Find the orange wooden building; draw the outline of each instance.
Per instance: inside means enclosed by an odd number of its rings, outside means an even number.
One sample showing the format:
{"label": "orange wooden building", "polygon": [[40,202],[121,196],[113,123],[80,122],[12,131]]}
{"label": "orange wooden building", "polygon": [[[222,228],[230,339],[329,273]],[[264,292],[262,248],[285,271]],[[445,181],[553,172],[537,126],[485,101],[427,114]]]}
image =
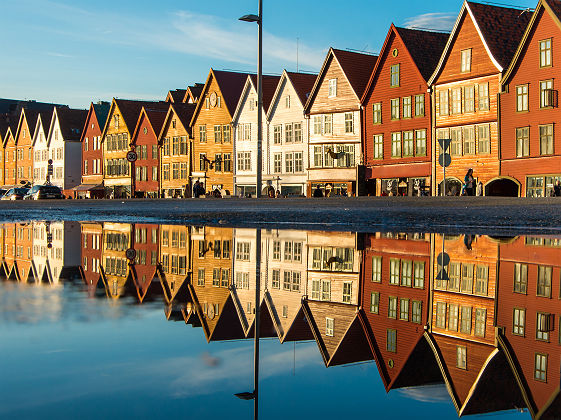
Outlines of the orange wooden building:
{"label": "orange wooden building", "polygon": [[448,34],[395,27],[392,23],[369,82],[361,101],[363,109],[363,147],[367,195],[420,195],[425,192],[430,193],[431,177],[431,111],[432,107],[427,82],[434,70],[448,38]]}
{"label": "orange wooden building", "polygon": [[[450,152],[451,164],[447,169],[447,195],[459,195],[468,169],[472,167],[474,179],[482,184],[485,195],[518,195],[518,184],[511,179],[501,178],[499,169],[498,114],[497,94],[500,87],[501,76],[508,66],[532,15],[531,11],[465,1],[436,69],[428,82],[432,92],[435,109],[432,128],[436,130],[436,138],[451,138]],[[433,177],[436,181],[432,189],[434,195],[443,178],[442,170],[437,163],[440,150],[433,139],[433,157],[432,161]]]}
{"label": "orange wooden building", "polygon": [[561,39],[561,2],[554,0],[541,0],[538,4],[512,62],[501,83],[501,140],[500,144],[501,176],[511,179],[520,186],[519,196],[540,197],[553,195],[553,185],[561,179],[561,141],[554,126],[561,116],[558,104],[558,88],[555,84],[557,76],[561,76],[561,70],[557,72],[557,65],[560,65],[559,54],[555,54],[555,39]]}

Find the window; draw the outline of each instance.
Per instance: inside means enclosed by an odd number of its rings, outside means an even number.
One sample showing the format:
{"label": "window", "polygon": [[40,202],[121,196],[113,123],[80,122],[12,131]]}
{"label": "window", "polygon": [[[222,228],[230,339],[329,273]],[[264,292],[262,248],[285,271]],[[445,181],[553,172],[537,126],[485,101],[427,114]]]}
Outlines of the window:
{"label": "window", "polygon": [[426,132],[425,128],[420,130],[415,130],[416,143],[415,148],[416,148],[415,153],[416,156],[425,156],[427,155],[426,146]]}
{"label": "window", "polygon": [[412,281],[412,261],[408,260],[402,260],[401,263],[401,286],[411,287]]}
{"label": "window", "polygon": [[294,142],[297,143],[302,143],[303,141],[302,123],[293,123],[294,138]]}
{"label": "window", "polygon": [[[206,143],[207,140],[206,135],[206,126],[202,125],[203,126],[199,126],[199,142],[202,143]],[[169,142],[169,139],[168,140]],[[164,154],[165,156],[165,153]]]}
{"label": "window", "polygon": [[475,148],[475,127],[471,126],[471,127],[462,127],[463,135],[463,149],[464,155],[474,155],[476,151]]}
{"label": "window", "polygon": [[488,267],[483,265],[477,265],[476,270],[476,275],[475,294],[486,296],[488,289]]}
{"label": "window", "polygon": [[330,79],[329,81],[328,96],[329,98],[338,96],[337,95],[337,79]]}
{"label": "window", "polygon": [[475,86],[465,86],[464,89],[464,112],[474,112],[475,110]]}
{"label": "window", "polygon": [[[207,161],[206,154],[204,153],[200,153],[199,158],[199,170],[202,171],[206,171],[207,169]],[[169,168],[169,163],[168,166]]]}
{"label": "window", "polygon": [[322,122],[322,116],[320,115],[318,116],[314,116],[313,119],[314,134],[321,135],[323,131]]}
{"label": "window", "polygon": [[353,133],[354,131],[354,116],[352,112],[349,112],[344,114],[345,122],[345,133]]}
{"label": "window", "polygon": [[373,258],[372,256],[372,276],[371,281],[374,282],[380,283],[381,281],[382,265],[382,257],[378,256],[374,256]]}
{"label": "window", "polygon": [[402,100],[402,108],[403,108],[402,112],[403,118],[411,118],[411,97],[409,96],[407,97],[403,97]]}
{"label": "window", "polygon": [[425,263],[421,261],[415,261],[414,264],[414,278],[413,287],[418,288],[424,288]]}
{"label": "window", "polygon": [[456,304],[449,304],[448,307],[448,329],[452,331],[458,331],[459,306]]}
{"label": "window", "polygon": [[546,382],[547,378],[547,360],[548,358],[546,354],[536,353],[535,356],[535,364],[534,379],[541,381]]}
{"label": "window", "polygon": [[477,308],[475,311],[475,330],[474,332],[476,336],[481,337],[485,337],[486,321],[486,311],[485,309]]}
{"label": "window", "polygon": [[446,89],[439,91],[439,114],[440,116],[444,116],[449,114],[449,98],[448,91],[449,90]]}
{"label": "window", "polygon": [[275,153],[273,156],[274,160],[273,167],[273,172],[276,173],[281,173],[282,171],[282,153]]}
{"label": "window", "polygon": [[288,94],[285,98],[285,108],[290,108],[290,97]]}
{"label": "window", "polygon": [[393,87],[398,87],[400,84],[400,64],[396,64],[391,66],[390,71],[390,86]]}
{"label": "window", "polygon": [[286,153],[285,156],[285,172],[288,173],[292,173],[294,172],[294,168],[293,153]]}
{"label": "window", "polygon": [[198,283],[197,281],[198,286],[204,286],[205,282],[205,270],[203,269],[199,269],[198,272]]}
{"label": "window", "polygon": [[215,125],[214,128],[214,137],[215,143],[222,143],[222,126],[220,125]]}
{"label": "window", "polygon": [[273,244],[273,254],[272,259],[275,261],[280,261],[281,259],[281,242],[279,241],[274,241]]}
{"label": "window", "polygon": [[489,87],[488,83],[478,84],[478,110],[481,111],[487,111],[490,109],[489,104]]}
{"label": "window", "polygon": [[225,153],[222,158],[223,162],[223,171],[226,172],[230,172],[232,171],[231,154],[229,153]]}
{"label": "window", "polygon": [[462,128],[460,127],[450,128],[450,137],[451,141],[449,151],[450,149],[450,154],[453,156],[461,156],[462,154],[462,140],[461,136],[462,132]]}
{"label": "window", "polygon": [[516,86],[516,96],[517,100],[516,105],[516,111],[520,112],[521,111],[528,111],[528,84],[526,84],[522,85]]}
{"label": "window", "polygon": [[396,352],[396,341],[397,331],[394,329],[388,329],[387,331],[387,335],[386,350],[390,352]]}
{"label": "window", "polygon": [[436,319],[436,327],[444,329],[446,326],[446,303],[442,302],[437,302]]}
{"label": "window", "polygon": [[465,346],[456,346],[457,354],[456,367],[463,369],[467,369],[467,350]]}
{"label": "window", "polygon": [[372,292],[371,294],[370,313],[377,314],[379,313],[379,306],[380,294],[377,292]]}
{"label": "window", "polygon": [[400,260],[398,259],[392,259],[394,258],[390,259],[390,274],[389,283],[395,285],[399,285],[400,269]]}
{"label": "window", "polygon": [[527,280],[528,266],[525,264],[515,263],[514,268],[514,292],[518,293],[527,294]]}
{"label": "window", "polygon": [[537,290],[536,295],[538,296],[550,298],[551,296],[552,266],[538,266],[538,275]]}
{"label": "window", "polygon": [[553,80],[539,81],[540,91],[540,108],[546,108],[551,107],[555,105],[554,100],[553,84]]}
{"label": "window", "polygon": [[513,329],[512,331],[514,335],[518,335],[523,336],[525,335],[525,309],[518,308],[514,308],[513,313]]}
{"label": "window", "polygon": [[415,95],[415,117],[424,116],[425,114],[425,99],[423,94],[419,94],[421,95]]}
{"label": "window", "polygon": [[543,341],[549,341],[550,321],[550,314],[538,312],[536,316],[537,317],[536,328],[536,339]]}
{"label": "window", "polygon": [[390,295],[388,302],[388,318],[391,318],[396,319],[397,315],[397,297],[391,297]]}
{"label": "window", "polygon": [[391,157],[394,158],[400,158],[401,156],[401,132],[394,132],[396,133],[392,133],[392,153]]}
{"label": "window", "polygon": [[551,56],[551,39],[545,39],[547,40],[543,40],[539,41],[540,63],[540,67],[545,67],[550,66],[552,65]]}
{"label": "window", "polygon": [[282,140],[282,125],[275,125],[273,128],[273,143],[276,144],[281,144]]}
{"label": "window", "polygon": [[403,134],[403,157],[408,157],[413,156],[414,152],[414,146],[413,131],[404,131]]}
{"label": "window", "polygon": [[471,49],[461,50],[461,72],[470,72],[471,70]]}
{"label": "window", "polygon": [[288,143],[292,143],[293,141],[293,128],[292,124],[285,124],[284,129],[285,127],[285,142]]}
{"label": "window", "polygon": [[280,270],[276,269],[277,270],[272,270],[272,288],[277,289],[281,288],[280,287]]}
{"label": "window", "polygon": [[461,290],[461,292],[468,293],[472,294],[473,290],[473,284],[474,264],[463,264],[462,267]]}
{"label": "window", "polygon": [[[231,137],[230,126],[228,125],[224,125],[223,128],[223,141],[224,143],[228,143],[231,141]],[[183,154],[187,154],[186,150],[188,150],[185,147],[185,153]],[[186,138],[185,136],[185,140],[186,142]]]}
{"label": "window", "polygon": [[462,111],[462,90],[460,87],[456,88],[451,89],[451,100],[452,104],[451,109],[451,114],[460,114]]}
{"label": "window", "polygon": [[519,128],[516,128],[516,157],[522,157],[529,156],[529,127],[523,127]]}
{"label": "window", "polygon": [[422,302],[413,300],[412,302],[411,311],[412,312],[411,321],[414,323],[421,324],[422,320]]}
{"label": "window", "polygon": [[374,103],[372,106],[373,118],[373,124],[381,124],[382,122],[382,105],[379,101],[378,103]]}
{"label": "window", "polygon": [[394,120],[399,119],[400,117],[400,99],[398,98],[393,98],[395,99],[391,99],[391,119]]}
{"label": "window", "polygon": [[238,154],[237,169],[239,171],[250,171],[251,169],[251,152],[239,152]]}
{"label": "window", "polygon": [[236,260],[241,261],[249,261],[250,257],[250,243],[248,242],[238,242],[236,245]]}
{"label": "window", "polygon": [[404,298],[400,299],[400,315],[399,319],[402,320],[408,321],[409,319],[409,299],[402,299]]}
{"label": "window", "polygon": [[343,285],[343,293],[342,302],[345,303],[349,303],[350,305],[352,298],[352,282],[344,282]]}
{"label": "window", "polygon": [[169,164],[163,164],[162,167],[162,179],[165,180],[169,180],[170,178],[170,173]]}
{"label": "window", "polygon": [[332,318],[326,318],[326,336],[334,336],[334,319]]}
{"label": "window", "polygon": [[304,171],[303,160],[303,153],[301,152],[295,152],[294,155],[294,171],[295,173],[302,172]]}
{"label": "window", "polygon": [[462,306],[461,309],[461,315],[460,332],[466,334],[471,334],[471,324],[472,308],[470,307]]}
{"label": "window", "polygon": [[324,115],[323,122],[323,133],[326,134],[332,134],[332,116],[331,114],[329,115]]}
{"label": "window", "polygon": [[540,144],[540,155],[548,155],[553,154],[553,124],[549,124],[547,125],[543,125],[539,126]]}

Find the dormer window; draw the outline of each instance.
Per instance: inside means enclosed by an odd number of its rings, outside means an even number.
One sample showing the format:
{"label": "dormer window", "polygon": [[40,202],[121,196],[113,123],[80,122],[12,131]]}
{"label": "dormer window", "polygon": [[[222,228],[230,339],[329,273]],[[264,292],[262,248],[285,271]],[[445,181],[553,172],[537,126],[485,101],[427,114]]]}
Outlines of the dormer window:
{"label": "dormer window", "polygon": [[461,50],[461,71],[462,73],[471,71],[471,49]]}
{"label": "dormer window", "polygon": [[337,95],[337,79],[330,79],[329,82],[329,87],[328,96],[329,98],[338,96]]}
{"label": "dormer window", "polygon": [[548,67],[552,65],[551,56],[551,49],[552,45],[551,38],[549,39],[539,41],[540,61],[540,67]]}

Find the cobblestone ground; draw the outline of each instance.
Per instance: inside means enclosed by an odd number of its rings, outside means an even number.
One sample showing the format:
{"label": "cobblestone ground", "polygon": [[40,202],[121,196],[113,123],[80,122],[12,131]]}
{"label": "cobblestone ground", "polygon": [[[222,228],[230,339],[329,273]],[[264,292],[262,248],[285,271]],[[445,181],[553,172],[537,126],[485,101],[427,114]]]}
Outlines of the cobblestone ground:
{"label": "cobblestone ground", "polygon": [[136,200],[76,200],[0,202],[0,222],[39,220],[150,222],[193,224],[207,224],[244,227],[314,229],[365,231],[414,231],[459,233],[464,232],[503,235],[538,232],[546,234],[561,234],[561,198],[528,199],[524,198],[477,197],[379,197],[361,197],[357,198],[283,199],[230,199]]}

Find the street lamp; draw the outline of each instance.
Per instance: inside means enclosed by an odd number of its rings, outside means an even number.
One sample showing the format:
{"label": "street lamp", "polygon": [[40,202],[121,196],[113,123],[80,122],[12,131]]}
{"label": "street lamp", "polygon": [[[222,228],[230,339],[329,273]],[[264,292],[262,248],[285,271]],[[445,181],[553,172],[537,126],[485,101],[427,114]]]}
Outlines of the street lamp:
{"label": "street lamp", "polygon": [[262,0],[258,0],[258,15],[252,14],[245,15],[239,18],[239,20],[247,22],[256,22],[258,25],[258,55],[257,78],[258,105],[257,108],[258,115],[257,122],[258,127],[257,132],[257,152],[256,197],[261,199],[262,187],[262,109],[263,105],[262,100]]}

